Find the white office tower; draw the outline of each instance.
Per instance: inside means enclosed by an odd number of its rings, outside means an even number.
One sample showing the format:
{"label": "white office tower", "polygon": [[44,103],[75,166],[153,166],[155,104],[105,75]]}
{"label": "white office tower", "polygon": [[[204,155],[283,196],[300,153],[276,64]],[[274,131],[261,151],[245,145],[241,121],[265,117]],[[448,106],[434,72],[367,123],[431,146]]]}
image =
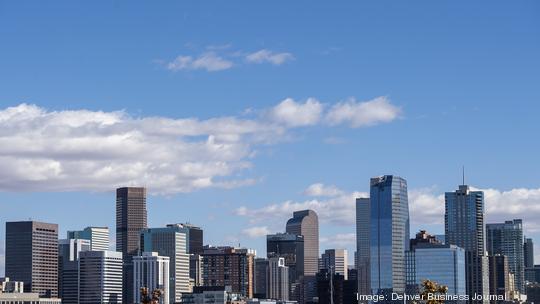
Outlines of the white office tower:
{"label": "white office tower", "polygon": [[80,252],[90,250],[90,240],[84,239],[64,239],[59,241],[58,254],[59,258],[58,271],[58,286],[59,296],[64,304],[79,304],[79,262]]}
{"label": "white office tower", "polygon": [[329,271],[329,273],[333,273],[343,275],[345,280],[348,280],[348,254],[346,249],[328,249],[322,254],[321,261],[321,269],[325,269]]}
{"label": "white office tower", "polygon": [[134,295],[135,303],[141,303],[140,288],[147,288],[150,295],[154,290],[159,289],[163,292],[159,304],[170,304],[169,295],[170,291],[169,284],[169,269],[170,261],[169,257],[161,256],[156,252],[143,252],[141,256],[137,256],[133,257],[134,273],[134,280],[133,278],[134,286]]}
{"label": "white office tower", "polygon": [[94,304],[98,303],[107,304],[122,304],[122,277],[123,273],[122,264],[123,266],[122,252],[110,251],[84,251],[79,253],[80,285],[80,297],[79,304]]}
{"label": "white office tower", "polygon": [[96,251],[105,251],[109,250],[109,227],[87,227],[82,230],[78,231],[67,231],[67,239],[85,239],[90,240],[91,249],[89,250]]}
{"label": "white office tower", "polygon": [[282,300],[289,300],[289,267],[285,266],[285,259],[282,257],[274,257],[268,259],[267,278],[267,297],[271,299]]}

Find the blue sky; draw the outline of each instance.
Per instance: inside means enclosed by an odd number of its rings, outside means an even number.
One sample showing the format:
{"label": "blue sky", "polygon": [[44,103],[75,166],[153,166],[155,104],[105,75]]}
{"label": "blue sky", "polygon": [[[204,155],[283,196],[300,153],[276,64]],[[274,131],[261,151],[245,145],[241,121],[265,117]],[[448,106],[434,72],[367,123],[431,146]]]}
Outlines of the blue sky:
{"label": "blue sky", "polygon": [[[421,226],[438,233],[442,232],[441,193],[454,190],[461,181],[461,165],[466,167],[467,183],[487,192],[488,219],[499,221],[523,216],[527,233],[540,241],[540,173],[538,133],[540,66],[540,4],[535,1],[414,1],[346,1],[338,4],[308,1],[237,2],[162,1],[158,3],[110,1],[0,2],[0,121],[0,221],[33,219],[59,223],[61,231],[92,225],[114,226],[114,186],[141,182],[148,186],[149,225],[154,226],[189,221],[204,227],[207,243],[249,245],[264,255],[264,233],[284,230],[288,212],[298,207],[313,207],[321,214],[321,248],[345,247],[354,251],[352,215],[355,196],[367,191],[370,176],[397,174],[408,179],[414,232]],[[125,134],[134,134],[136,149],[124,144]],[[0,263],[3,255],[4,224],[0,225]],[[176,175],[183,177],[161,181],[160,174]]]}

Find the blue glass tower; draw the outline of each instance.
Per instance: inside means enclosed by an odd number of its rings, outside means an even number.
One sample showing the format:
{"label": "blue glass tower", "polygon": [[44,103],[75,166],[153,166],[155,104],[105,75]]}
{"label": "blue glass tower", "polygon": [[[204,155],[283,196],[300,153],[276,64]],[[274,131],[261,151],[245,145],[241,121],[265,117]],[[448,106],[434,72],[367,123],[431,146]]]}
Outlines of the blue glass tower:
{"label": "blue glass tower", "polygon": [[373,293],[382,294],[386,294],[391,292],[404,293],[406,284],[406,269],[405,252],[409,247],[409,214],[407,188],[406,180],[400,177],[389,175],[371,178],[370,189],[370,283]]}

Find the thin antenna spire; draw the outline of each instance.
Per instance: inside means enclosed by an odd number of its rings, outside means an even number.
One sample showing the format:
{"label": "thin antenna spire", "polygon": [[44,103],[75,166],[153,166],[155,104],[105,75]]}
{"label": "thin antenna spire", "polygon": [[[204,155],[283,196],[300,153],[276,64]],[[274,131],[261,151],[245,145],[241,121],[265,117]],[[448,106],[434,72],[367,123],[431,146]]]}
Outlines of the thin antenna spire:
{"label": "thin antenna spire", "polygon": [[462,185],[465,185],[465,173],[464,164],[462,167]]}

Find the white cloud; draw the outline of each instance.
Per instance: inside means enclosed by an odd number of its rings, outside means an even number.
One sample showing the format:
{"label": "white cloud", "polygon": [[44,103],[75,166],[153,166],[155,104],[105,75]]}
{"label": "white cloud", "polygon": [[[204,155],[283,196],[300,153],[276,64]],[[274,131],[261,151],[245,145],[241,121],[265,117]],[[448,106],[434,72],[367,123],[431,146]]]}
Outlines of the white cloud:
{"label": "white cloud", "polygon": [[293,55],[287,52],[277,53],[267,49],[261,49],[261,50],[248,54],[245,58],[247,62],[252,63],[263,63],[268,62],[274,65],[280,65],[286,62],[294,59]]}
{"label": "white cloud", "polygon": [[338,189],[334,189],[341,193],[335,196],[324,199],[312,199],[299,202],[289,201],[269,205],[262,208],[252,209],[244,206],[237,209],[236,214],[240,216],[244,216],[248,218],[251,223],[257,223],[263,221],[278,219],[284,220],[290,217],[294,211],[309,209],[313,210],[318,214],[319,220],[323,223],[329,223],[341,226],[351,225],[355,223],[355,204],[356,198],[369,196],[367,193],[359,192],[346,192]]}
{"label": "white cloud", "polygon": [[252,227],[242,230],[242,234],[250,238],[257,238],[265,236],[271,233],[268,227],[266,226],[255,226],[257,227]]}
{"label": "white cloud", "polygon": [[35,105],[22,104],[0,110],[0,191],[109,191],[119,186],[141,185],[150,188],[152,192],[161,194],[187,192],[210,187],[230,188],[249,185],[258,182],[257,178],[242,176],[245,170],[252,167],[252,161],[260,144],[274,144],[285,138],[291,128],[316,124],[321,116],[322,105],[313,98],[299,104],[287,98],[275,107],[260,111],[265,114],[251,118],[219,117],[202,120],[195,118],[178,119],[163,117],[133,117],[122,111],[109,112],[85,110],[51,111]]}
{"label": "white cloud", "polygon": [[270,110],[269,113],[270,118],[275,121],[293,127],[314,125],[318,123],[321,117],[323,110],[323,105],[317,100],[313,98],[309,98],[303,103],[297,102],[290,98],[287,98]]}
{"label": "white cloud", "polygon": [[346,124],[354,128],[374,125],[391,121],[397,118],[401,114],[401,109],[390,103],[389,99],[385,97],[378,97],[372,100],[363,102],[359,102],[353,99],[333,105],[326,115],[326,121],[331,125]]}
{"label": "white cloud", "polygon": [[232,61],[223,58],[219,56],[214,52],[206,52],[195,58],[191,56],[179,56],[171,62],[166,65],[167,69],[172,71],[187,70],[205,70],[211,72],[224,70],[232,68],[234,64]]}
{"label": "white cloud", "polygon": [[321,183],[317,183],[310,185],[304,192],[305,195],[318,197],[323,196],[331,197],[338,196],[343,194],[343,191],[332,185],[325,185]]}
{"label": "white cloud", "polygon": [[[344,234],[338,234],[331,236],[321,237],[320,240],[321,245],[323,245],[327,247],[332,247],[337,249],[340,248],[354,247],[356,243],[356,234],[354,233],[346,233]],[[354,257],[354,251],[353,253],[349,253],[349,254],[353,254]]]}

